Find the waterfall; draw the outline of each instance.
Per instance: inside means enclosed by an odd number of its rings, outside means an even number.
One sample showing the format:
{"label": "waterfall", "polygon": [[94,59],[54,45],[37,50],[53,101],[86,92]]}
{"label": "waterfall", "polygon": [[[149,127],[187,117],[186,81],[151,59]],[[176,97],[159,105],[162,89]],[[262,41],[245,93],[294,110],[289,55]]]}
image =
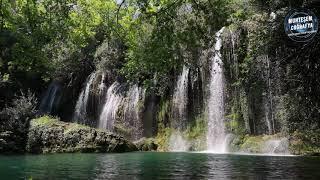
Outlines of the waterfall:
{"label": "waterfall", "polygon": [[99,118],[98,127],[103,129],[107,129],[111,131],[113,131],[115,121],[117,116],[117,112],[121,103],[123,99],[123,98],[119,93],[118,91],[121,86],[121,84],[117,82],[115,82],[108,88],[107,92],[106,101],[104,105],[101,113]]}
{"label": "waterfall", "polygon": [[39,110],[41,114],[51,114],[55,105],[59,103],[60,97],[59,95],[58,95],[60,91],[60,87],[58,83],[54,82],[52,82],[49,86],[46,92],[44,97],[42,99],[40,105]]}
{"label": "waterfall", "polygon": [[189,68],[188,68],[185,66],[183,66],[183,70],[181,74],[178,78],[177,84],[174,92],[173,99],[173,117],[175,124],[174,123],[174,128],[179,128],[177,129],[182,130],[185,128],[187,117],[187,113],[188,93],[188,80]]}
{"label": "waterfall", "polygon": [[[274,111],[273,108],[273,99],[271,87],[271,77],[270,60],[268,56],[266,56],[267,66],[268,76],[267,74],[268,82],[268,96],[270,108],[269,109],[270,119],[268,124],[271,124],[272,123],[272,127],[271,125],[268,125],[269,134],[274,134],[275,132],[273,112]],[[271,120],[271,123],[270,122]]]}
{"label": "waterfall", "polygon": [[183,137],[182,133],[178,131],[179,132],[174,132],[170,135],[169,142],[169,151],[176,152],[181,152],[188,151],[190,146],[190,145]]}
{"label": "waterfall", "polygon": [[[119,133],[125,133],[126,135],[130,135],[129,139],[136,140],[142,138],[143,128],[142,118],[140,116],[141,112],[140,111],[140,107],[144,104],[145,94],[145,89],[141,88],[137,85],[128,86],[125,84],[120,84],[119,82],[115,82],[108,88],[105,99],[105,103],[103,104],[101,113],[99,119],[98,123],[98,127],[103,129],[107,129],[111,131],[115,131]],[[120,132],[124,130],[127,132]]]}
{"label": "waterfall", "polygon": [[183,138],[181,131],[185,129],[186,128],[187,120],[187,114],[188,92],[188,80],[189,68],[185,66],[183,66],[183,70],[181,74],[178,78],[176,86],[174,91],[173,98],[172,109],[173,125],[172,123],[173,128],[177,129],[177,132],[172,133],[169,140],[169,150],[172,151],[187,151],[188,149],[187,141]]}
{"label": "waterfall", "polygon": [[101,110],[102,112],[103,105],[105,102],[105,98],[107,87],[105,83],[106,78],[106,74],[104,73],[102,73],[100,82],[98,86],[98,92],[97,107],[98,111],[97,112],[100,116]]}
{"label": "waterfall", "polygon": [[282,138],[280,139],[271,139],[267,141],[263,144],[262,151],[263,153],[268,154],[282,154],[286,155],[290,154],[289,149],[289,140],[286,138]]}
{"label": "waterfall", "polygon": [[142,103],[144,102],[145,90],[144,90],[140,88],[136,85],[132,85],[134,86],[131,86],[127,93],[127,100],[124,105],[124,109],[125,121],[130,123],[132,123],[128,125],[132,128],[133,132],[131,133],[132,139],[137,140],[140,138],[142,138],[143,126],[142,122],[142,118],[140,118],[140,112],[139,114],[140,107],[140,103],[142,106],[143,104]]}
{"label": "waterfall", "polygon": [[90,92],[90,88],[95,78],[96,73],[91,73],[86,82],[86,86],[85,87],[81,92],[76,104],[75,111],[73,117],[73,118],[75,121],[83,123],[87,121],[86,119],[87,117],[87,106]]}
{"label": "waterfall", "polygon": [[270,117],[269,119],[270,115],[271,112],[270,111],[269,105],[268,103],[264,103],[264,109],[265,113],[264,111],[265,116],[265,120],[267,127],[268,131],[267,129],[269,135],[273,134],[273,132]]}
{"label": "waterfall", "polygon": [[99,91],[99,94],[101,97],[104,92],[106,88],[106,86],[104,82],[106,78],[106,77],[105,73],[102,73],[101,78],[101,79],[100,83],[98,87]]}
{"label": "waterfall", "polygon": [[270,59],[269,59],[268,55],[262,55],[258,57],[258,60],[262,62],[260,63],[263,64],[263,73],[262,77],[264,80],[267,87],[267,88],[264,89],[263,96],[263,102],[264,106],[263,107],[264,113],[264,117],[266,128],[265,133],[270,134],[268,135],[275,134],[275,127],[273,111],[274,111],[273,102],[271,75]]}
{"label": "waterfall", "polygon": [[223,63],[221,57],[220,48],[221,50],[222,42],[221,35],[224,29],[223,27],[221,30],[216,33],[216,41],[214,51],[215,49],[214,57],[211,58],[212,65],[211,68],[211,74],[209,95],[208,108],[208,122],[207,143],[207,147],[208,151],[211,151],[217,153],[224,153],[226,150],[226,146],[225,139],[226,137],[224,121],[224,88]]}

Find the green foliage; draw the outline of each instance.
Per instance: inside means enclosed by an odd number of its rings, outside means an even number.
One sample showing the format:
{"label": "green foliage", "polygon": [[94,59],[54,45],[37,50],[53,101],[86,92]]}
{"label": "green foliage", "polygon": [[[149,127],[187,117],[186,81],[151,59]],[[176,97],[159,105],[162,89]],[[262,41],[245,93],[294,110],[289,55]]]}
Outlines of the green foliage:
{"label": "green foliage", "polygon": [[[93,70],[93,63],[97,68],[109,70],[111,75],[116,75],[120,72],[127,80],[137,82],[147,87],[156,89],[159,94],[163,95],[170,86],[173,71],[180,69],[182,65],[192,62],[196,56],[198,50],[208,45],[215,31],[225,25],[230,13],[230,2],[225,0],[193,1],[180,0],[176,1],[125,1],[120,4],[112,0],[105,1],[101,0],[49,0],[41,1],[23,0],[15,1],[3,0],[1,6],[1,17],[0,38],[1,42],[0,69],[2,77],[1,85],[8,85],[4,82],[12,82],[16,84],[23,84],[18,89],[30,84],[41,86],[50,81],[53,77],[71,80],[70,74],[81,74],[84,68],[89,65]],[[94,49],[103,42],[107,46],[94,53]],[[27,76],[32,82],[24,81]],[[42,77],[35,82],[36,77]],[[239,18],[241,13],[236,13]]]}
{"label": "green foliage", "polygon": [[46,126],[58,126],[63,125],[64,129],[65,127],[66,129],[64,132],[64,134],[71,133],[77,131],[81,129],[89,129],[90,127],[83,125],[75,123],[68,123],[64,124],[64,122],[60,121],[60,119],[59,118],[46,115],[32,120],[31,122],[31,126],[39,126],[37,127]]}
{"label": "green foliage", "polygon": [[135,144],[140,151],[156,151],[158,147],[158,146],[155,142],[157,141],[153,138],[143,138],[135,142]]}
{"label": "green foliage", "polygon": [[193,124],[190,124],[184,133],[186,134],[186,136],[189,140],[193,140],[200,139],[206,136],[207,128],[207,122],[205,117],[201,116],[200,116],[196,118]]}
{"label": "green foliage", "polygon": [[4,126],[0,129],[4,131],[7,130],[23,134],[28,126],[30,120],[35,116],[36,112],[37,100],[34,94],[32,94],[29,90],[27,94],[21,92],[21,95],[16,96],[16,97],[13,101],[12,105],[9,107],[4,108],[0,113],[0,127]]}
{"label": "green foliage", "polygon": [[[30,88],[38,95],[44,85],[54,78],[62,79],[73,84],[82,75],[97,69],[106,72],[107,76],[113,76],[110,80],[120,79],[134,82],[149,88],[158,95],[167,96],[172,87],[172,81],[183,65],[188,65],[197,68],[203,65],[198,61],[201,50],[212,47],[214,39],[215,32],[223,26],[228,26],[232,32],[240,31],[239,41],[236,45],[237,64],[231,71],[237,72],[237,79],[232,81],[232,88],[236,89],[243,86],[252,97],[259,97],[264,89],[263,82],[256,77],[260,74],[254,66],[258,55],[275,53],[274,49],[284,45],[279,32],[272,32],[269,12],[287,6],[293,7],[302,5],[302,0],[293,2],[289,1],[233,0],[210,0],[204,1],[192,0],[178,0],[174,1],[164,0],[142,0],[124,1],[120,4],[113,0],[45,0],[41,1],[25,0],[2,0],[0,12],[0,108],[3,109],[1,118],[10,121],[7,126],[13,129],[21,123],[15,124],[19,120],[23,121],[21,129],[34,113],[36,104],[34,96],[30,99],[26,98],[20,102],[14,100],[10,108],[3,108],[11,104],[11,99],[18,91]],[[285,80],[286,88],[280,91],[286,92],[281,98],[281,110],[276,114],[276,118],[281,120],[281,127],[287,127],[283,132],[293,132],[297,129],[303,129],[308,128],[315,129],[319,128],[319,82],[317,81],[319,64],[316,60],[319,43],[315,41],[302,48],[289,49],[285,47],[275,52],[280,53],[283,49],[286,57],[293,53],[291,58],[281,57],[284,61],[279,62],[280,69],[295,80]],[[230,131],[236,134],[245,134],[244,120],[249,124],[248,99],[240,99],[240,105],[235,104],[228,118],[227,127]],[[161,143],[165,145],[170,118],[170,102],[162,99],[157,117]],[[194,139],[202,136],[205,131],[205,122],[202,117],[198,117],[194,124],[190,125],[185,133],[189,139]],[[116,128],[125,134],[131,131],[120,126]],[[308,52],[310,57],[303,57],[301,51]],[[138,102],[139,110],[145,104]]]}
{"label": "green foliage", "polygon": [[273,139],[276,139],[282,136],[279,134],[271,135],[267,135],[251,136],[247,134],[248,135],[240,136],[236,141],[232,142],[235,144],[232,144],[238,146],[238,151],[253,153],[262,153],[263,148],[266,141]]}
{"label": "green foliage", "polygon": [[50,125],[48,126],[55,124],[53,123],[57,123],[59,120],[59,119],[52,117],[45,115],[47,116],[43,116],[33,120],[31,122],[33,126],[46,126]]}
{"label": "green foliage", "polygon": [[295,131],[291,136],[292,137],[290,145],[290,150],[293,154],[306,155],[319,155],[320,153],[320,146],[319,148],[320,140],[320,131],[318,130],[316,131],[307,131],[303,132],[299,131]]}
{"label": "green foliage", "polygon": [[244,128],[241,124],[240,125],[239,118],[235,117],[239,115],[240,114],[232,114],[230,115],[226,118],[231,118],[231,120],[226,123],[226,127],[236,134],[244,134],[245,132]]}
{"label": "green foliage", "polygon": [[240,149],[246,151],[244,152],[257,153],[261,153],[262,143],[263,145],[264,139],[263,141],[263,136],[250,136],[246,135],[242,140],[243,143],[240,145]]}
{"label": "green foliage", "polygon": [[233,0],[231,4],[229,5],[232,10],[233,8],[233,10],[230,14],[229,21],[231,21],[233,25],[240,25],[251,16],[254,12],[254,11],[250,5],[246,0]]}
{"label": "green foliage", "polygon": [[160,107],[157,116],[158,128],[158,132],[156,138],[156,144],[158,144],[158,150],[161,151],[167,151],[168,149],[168,141],[170,137],[172,129],[168,127],[168,121],[170,110],[170,101],[162,99],[160,103]]}
{"label": "green foliage", "polygon": [[67,123],[60,121],[60,119],[59,118],[46,115],[35,119],[32,119],[30,123],[32,124],[29,124],[33,127],[46,127],[61,126],[65,128],[64,134],[66,134],[79,131],[80,130],[90,129],[90,127],[83,125],[75,123]]}
{"label": "green foliage", "polygon": [[179,1],[164,1],[160,3],[150,3],[143,4],[143,8],[137,18],[126,18],[122,23],[127,22],[122,26],[130,31],[126,34],[126,43],[128,47],[127,56],[127,62],[121,71],[128,80],[141,82],[148,87],[153,85],[149,82],[155,81],[165,88],[160,90],[160,94],[167,89],[170,85],[167,78],[171,76],[173,70],[177,70],[184,64],[191,62],[197,51],[201,48],[206,46],[214,33],[214,31],[222,27],[225,23],[229,13],[228,1],[219,0],[201,1]]}
{"label": "green foliage", "polygon": [[205,150],[207,145],[206,142],[207,124],[207,118],[203,115],[199,115],[201,116],[196,117],[193,123],[189,124],[187,128],[183,133],[185,137],[190,143],[190,150],[194,151],[198,151]]}
{"label": "green foliage", "polygon": [[[76,72],[84,69],[82,66],[85,57],[90,56],[88,49],[93,49],[93,47],[88,47],[100,42],[101,37],[114,35],[117,31],[115,21],[117,5],[115,1],[109,0],[108,1],[96,0],[89,1],[83,0],[47,0],[43,1],[23,0],[14,1],[6,0],[1,0],[0,27],[0,45],[1,49],[0,58],[0,78],[1,86],[12,89],[12,93],[6,93],[7,99],[20,89],[26,88],[36,89],[54,78],[58,75],[63,78],[70,78],[70,73]],[[5,91],[5,89],[0,89],[0,91]]]}
{"label": "green foliage", "polygon": [[158,133],[156,137],[156,143],[158,146],[158,151],[168,151],[169,141],[170,136],[172,132],[172,129],[167,127],[168,128],[160,129],[159,128]]}
{"label": "green foliage", "polygon": [[131,134],[133,130],[130,128],[126,127],[121,123],[116,123],[114,126],[115,131],[116,133],[121,135],[127,138],[130,138]]}
{"label": "green foliage", "polygon": [[21,91],[21,95],[17,96],[13,101],[12,105],[1,110],[0,113],[0,152],[4,151],[5,152],[23,152],[25,148],[26,139],[29,125],[29,121],[35,116],[36,110],[37,100],[33,94],[29,91],[26,95]]}
{"label": "green foliage", "polygon": [[158,112],[158,116],[157,119],[158,123],[158,127],[161,131],[161,129],[165,129],[167,125],[167,123],[169,119],[168,119],[169,117],[168,116],[170,112],[170,101],[166,100],[161,99],[163,100],[160,103],[160,108]]}
{"label": "green foliage", "polygon": [[272,10],[272,11],[283,8],[284,7],[301,8],[303,4],[307,3],[311,3],[314,1],[296,0],[295,1],[289,0],[249,0],[250,4],[257,8],[259,10]]}

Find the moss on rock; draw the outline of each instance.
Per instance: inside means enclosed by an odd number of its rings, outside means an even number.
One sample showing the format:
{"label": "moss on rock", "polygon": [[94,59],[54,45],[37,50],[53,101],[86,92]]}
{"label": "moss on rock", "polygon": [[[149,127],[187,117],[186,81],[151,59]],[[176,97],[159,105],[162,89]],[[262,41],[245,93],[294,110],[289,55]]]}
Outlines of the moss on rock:
{"label": "moss on rock", "polygon": [[304,132],[295,131],[291,136],[290,141],[290,147],[289,147],[292,154],[299,155],[315,155],[320,156],[320,130],[316,131]]}
{"label": "moss on rock", "polygon": [[172,130],[171,128],[163,128],[165,129],[161,129],[158,133],[156,137],[156,144],[158,144],[158,151],[168,151],[169,147],[169,140]]}
{"label": "moss on rock", "polygon": [[141,139],[135,142],[134,143],[140,151],[157,151],[158,147],[158,144],[157,144],[155,139],[153,138],[141,138]]}
{"label": "moss on rock", "polygon": [[281,154],[289,154],[289,139],[281,135],[283,134],[267,135],[251,136],[247,134],[248,135],[240,136],[236,136],[233,138],[229,147],[229,151],[234,152],[256,153],[262,153]]}
{"label": "moss on rock", "polygon": [[36,119],[32,120],[30,123],[30,127],[28,135],[27,146],[27,152],[34,153],[46,153],[69,152],[123,152],[136,151],[137,147],[132,143],[126,140],[122,137],[103,130],[92,128],[74,123],[68,123],[60,121],[58,119],[46,116]]}

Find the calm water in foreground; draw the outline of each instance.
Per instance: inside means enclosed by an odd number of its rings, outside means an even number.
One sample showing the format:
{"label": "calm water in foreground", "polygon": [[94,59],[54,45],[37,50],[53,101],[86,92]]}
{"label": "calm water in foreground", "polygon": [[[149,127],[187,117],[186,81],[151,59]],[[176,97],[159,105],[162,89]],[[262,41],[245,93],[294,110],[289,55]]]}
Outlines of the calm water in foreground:
{"label": "calm water in foreground", "polygon": [[137,153],[113,154],[65,154],[43,155],[0,156],[0,179],[23,179],[32,177],[32,179],[130,179],[145,179],[149,180],[158,179],[320,179],[320,158],[314,157],[292,157],[270,156],[226,155],[199,153],[163,153],[139,152]]}

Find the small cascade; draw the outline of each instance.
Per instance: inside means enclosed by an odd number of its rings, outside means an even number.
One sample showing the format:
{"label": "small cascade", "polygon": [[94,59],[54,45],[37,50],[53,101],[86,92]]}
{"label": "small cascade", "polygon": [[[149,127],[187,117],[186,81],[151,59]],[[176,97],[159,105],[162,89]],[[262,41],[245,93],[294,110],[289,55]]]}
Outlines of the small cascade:
{"label": "small cascade", "polygon": [[98,123],[98,127],[102,129],[107,129],[122,134],[123,132],[126,137],[132,140],[137,140],[142,138],[143,130],[143,126],[140,108],[144,103],[145,95],[145,89],[141,88],[137,85],[128,86],[127,84],[121,84],[118,82],[114,82],[108,89],[105,96],[104,104],[101,104],[102,109],[99,118]]}
{"label": "small cascade", "polygon": [[262,149],[263,153],[268,154],[276,154],[289,155],[289,142],[287,138],[283,138],[279,139],[273,139],[269,140],[264,143],[264,147]]}
{"label": "small cascade", "polygon": [[117,116],[117,112],[122,101],[123,101],[123,97],[120,95],[118,91],[121,86],[121,84],[117,82],[114,82],[108,89],[107,91],[106,100],[99,118],[98,127],[103,129],[107,129],[111,131],[113,131],[114,126],[114,122],[116,121]]}
{"label": "small cascade", "polygon": [[169,146],[169,150],[172,151],[187,151],[188,149],[187,142],[183,137],[181,131],[182,131],[186,128],[187,120],[187,114],[188,92],[188,82],[189,68],[185,66],[183,66],[183,70],[181,74],[178,78],[177,82],[173,96],[172,111],[172,117],[173,121],[172,124],[173,128],[177,129],[177,132],[171,134],[170,139]]}
{"label": "small cascade", "polygon": [[188,151],[190,147],[190,146],[189,142],[184,139],[182,133],[180,132],[173,132],[170,137],[169,140],[169,151],[174,152],[181,152]]}
{"label": "small cascade", "polygon": [[107,89],[107,87],[105,83],[106,78],[106,74],[104,73],[102,73],[100,82],[98,86],[97,104],[98,108],[97,106],[98,112],[96,113],[100,114],[102,110],[103,106],[103,105],[105,102],[105,97]]}
{"label": "small cascade", "polygon": [[143,129],[142,118],[140,118],[140,104],[143,104],[144,101],[145,91],[137,86],[138,85],[134,85],[132,86],[131,86],[126,95],[127,100],[124,105],[124,113],[125,121],[130,123],[129,124],[129,128],[130,126],[132,130],[131,138],[135,140],[137,140],[142,137]]}
{"label": "small cascade", "polygon": [[270,59],[269,59],[268,55],[263,55],[259,57],[261,60],[263,64],[263,73],[265,81],[267,87],[263,93],[264,114],[265,118],[266,129],[265,133],[270,134],[268,135],[275,134],[275,128],[273,112],[274,111],[273,102],[272,88],[271,75]]}
{"label": "small cascade", "polygon": [[104,82],[105,82],[106,76],[104,72],[103,74],[102,72],[101,79],[100,83],[98,87],[99,91],[99,95],[102,96],[106,89],[106,86]]}
{"label": "small cascade", "polygon": [[270,111],[269,105],[268,103],[264,103],[265,119],[265,120],[267,127],[267,132],[269,135],[273,134],[272,125],[271,126]]}
{"label": "small cascade", "polygon": [[50,114],[53,112],[54,106],[58,104],[60,99],[60,95],[59,95],[61,87],[60,86],[57,82],[52,82],[49,86],[46,92],[44,97],[42,99],[40,105],[39,110],[41,114]]}
{"label": "small cascade", "polygon": [[80,123],[84,123],[88,120],[86,120],[87,116],[87,107],[90,91],[91,86],[95,78],[96,74],[95,72],[91,74],[90,75],[86,81],[86,85],[85,87],[81,92],[76,104],[75,110],[73,118],[76,121]]}
{"label": "small cascade", "polygon": [[173,123],[174,128],[179,128],[177,129],[182,130],[185,128],[187,121],[186,123],[187,117],[187,113],[188,93],[188,80],[189,68],[185,66],[183,66],[183,70],[181,75],[178,78],[177,84],[174,92],[173,99],[173,113],[174,125]]}
{"label": "small cascade", "polygon": [[267,57],[267,64],[268,74],[267,72],[268,76],[268,83],[267,81],[268,87],[268,91],[269,107],[270,107],[269,110],[270,118],[269,122],[272,122],[269,124],[273,124],[271,125],[270,125],[269,129],[269,133],[270,133],[274,134],[275,132],[275,126],[273,114],[274,109],[273,108],[273,97],[271,87],[271,73],[270,60],[268,56]]}
{"label": "small cascade", "polygon": [[216,40],[214,58],[213,56],[211,60],[212,64],[209,95],[208,108],[208,121],[207,144],[207,150],[216,153],[222,153],[226,152],[226,146],[225,142],[226,136],[224,121],[224,86],[223,65],[223,61],[222,63],[220,48],[221,50],[222,42],[221,35],[224,29],[223,27],[221,30],[216,33]]}

